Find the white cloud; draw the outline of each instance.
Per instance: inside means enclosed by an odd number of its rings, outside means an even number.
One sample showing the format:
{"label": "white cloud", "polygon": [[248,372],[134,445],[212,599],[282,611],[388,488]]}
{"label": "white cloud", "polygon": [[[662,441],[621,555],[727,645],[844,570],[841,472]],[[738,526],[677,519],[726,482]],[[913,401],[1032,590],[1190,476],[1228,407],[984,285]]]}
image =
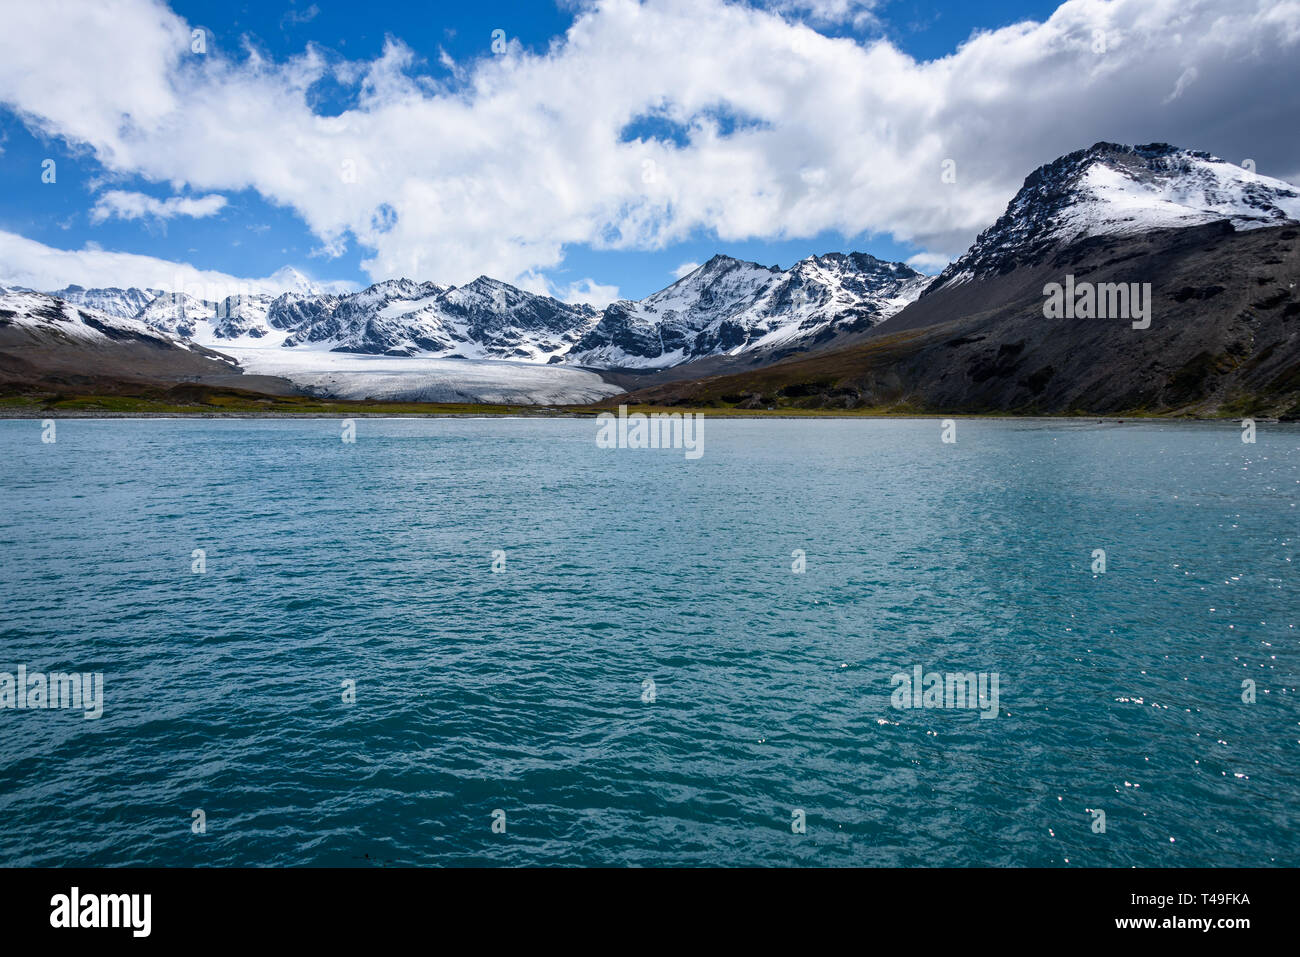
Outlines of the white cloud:
{"label": "white cloud", "polygon": [[615,285],[602,285],[589,278],[585,278],[569,285],[558,297],[565,302],[572,304],[586,304],[598,309],[602,309],[619,298],[619,288]]}
{"label": "white cloud", "polygon": [[[218,271],[199,269],[189,264],[173,262],[149,256],[104,250],[92,242],[77,250],[58,249],[10,232],[0,231],[0,279],[6,284],[41,290],[57,290],[73,283],[87,287],[125,287],[156,288],[168,291],[187,291],[210,300],[240,293],[262,293],[273,294],[300,289],[306,277],[287,266],[265,278],[255,279],[242,278]],[[353,290],[356,284],[334,281],[321,284],[336,291]]]}
{"label": "white cloud", "polygon": [[319,7],[313,3],[306,10],[300,11],[291,9],[283,15],[280,22],[282,28],[286,26],[303,24],[308,23],[314,19],[319,15]]}
{"label": "white cloud", "polygon": [[775,0],[769,5],[776,11],[806,18],[811,23],[817,25],[826,25],[849,24],[859,28],[877,24],[878,20],[874,11],[879,5],[878,0]]}
{"label": "white cloud", "polygon": [[143,193],[118,190],[112,190],[102,195],[97,201],[91,212],[91,222],[100,223],[111,217],[131,220],[145,218],[164,220],[179,216],[202,218],[214,215],[227,205],[227,199],[218,193],[199,197],[174,196],[161,200]]}
{"label": "white cloud", "polygon": [[1188,67],[1178,78],[1174,89],[1165,99],[1166,103],[1170,102],[1181,97],[1191,84],[1197,80],[1198,76],[1198,70],[1194,67]]}
{"label": "white cloud", "polygon": [[905,263],[920,272],[930,275],[937,275],[952,261],[952,257],[943,254],[933,253],[923,253],[912,256]]}
{"label": "white cloud", "polygon": [[513,284],[519,288],[538,295],[547,296],[573,304],[588,304],[599,310],[619,298],[618,286],[598,284],[592,277],[571,282],[565,286],[559,285],[543,274],[536,272],[529,272],[513,278]]}
{"label": "white cloud", "polygon": [[[950,56],[920,63],[887,42],[828,38],[769,10],[711,0],[599,0],[581,9],[566,36],[538,55],[520,49],[456,65],[464,81],[419,77],[415,55],[395,39],[374,62],[333,64],[315,48],[283,62],[249,48],[241,59],[189,53],[189,24],[151,0],[124,0],[111,6],[69,0],[59,4],[10,4],[0,42],[0,96],[42,132],[88,146],[109,172],[131,174],[195,191],[255,190],[269,202],[296,210],[330,256],[354,241],[370,252],[363,265],[375,279],[402,275],[460,284],[484,273],[508,280],[542,276],[562,263],[566,245],[653,250],[707,232],[722,248],[744,240],[883,233],[935,255],[956,255],[992,222],[1033,167],[1101,139],[1135,143],[1162,140],[1255,160],[1270,174],[1299,169],[1300,4],[1293,0],[1069,0],[1044,23],[1022,23],[975,35]],[[311,112],[309,88],[330,73],[360,86],[356,107],[329,118]],[[650,112],[682,128],[687,144],[622,139],[626,124]],[[745,118],[731,135],[722,134],[718,115]],[[956,161],[957,183],[940,183],[945,159]],[[828,11],[851,7],[833,1],[801,6]],[[1098,29],[1107,36],[1106,53],[1093,52]],[[1223,103],[1250,103],[1250,110],[1223,109]]]}
{"label": "white cloud", "polygon": [[675,279],[680,279],[699,268],[700,264],[696,262],[684,262],[674,269],[672,273]]}

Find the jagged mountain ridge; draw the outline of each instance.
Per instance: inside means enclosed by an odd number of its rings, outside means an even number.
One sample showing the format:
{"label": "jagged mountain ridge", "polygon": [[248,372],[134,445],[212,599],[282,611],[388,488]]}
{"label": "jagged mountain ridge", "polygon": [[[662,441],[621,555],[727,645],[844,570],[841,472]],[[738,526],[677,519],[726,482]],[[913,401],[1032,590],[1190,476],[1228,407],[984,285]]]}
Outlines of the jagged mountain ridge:
{"label": "jagged mountain ridge", "polygon": [[78,285],[71,285],[48,294],[67,302],[123,319],[135,318],[140,311],[165,292],[160,289],[144,289],[133,287],[127,289],[111,288],[85,288]]}
{"label": "jagged mountain ridge", "polygon": [[[338,351],[373,354],[510,360],[538,362],[563,353],[597,320],[597,312],[589,306],[567,304],[484,276],[462,287],[447,287],[403,279],[384,282],[320,308],[320,315],[297,326],[283,342],[287,348],[312,344]],[[289,304],[282,304],[273,320],[285,315]]]}
{"label": "jagged mountain ridge", "polygon": [[405,279],[385,280],[353,294],[290,291],[277,296],[247,293],[213,301],[181,293],[134,289],[92,289],[93,297],[124,314],[127,303],[146,302],[131,316],[163,331],[216,348],[226,345],[297,348],[376,355],[515,360],[601,367],[661,368],[703,357],[815,342],[840,330],[866,328],[885,319],[917,296],[928,278],[900,263],[886,263],[864,253],[831,253],[802,260],[786,271],[719,255],[665,289],[639,302],[622,300],[600,312],[587,305],[565,303],[483,276],[459,288]]}
{"label": "jagged mountain ridge", "polygon": [[303,348],[373,355],[500,359],[538,362],[564,352],[595,323],[599,315],[591,306],[566,304],[483,276],[460,288],[403,279],[387,280],[350,294],[287,292],[275,297],[259,293],[232,295],[215,302],[187,294],[129,289],[93,290],[99,300],[115,304],[148,299],[132,316],[157,329],[216,348],[227,345]]}
{"label": "jagged mountain ridge", "polygon": [[834,253],[802,259],[787,271],[718,255],[665,289],[638,302],[622,301],[610,305],[594,328],[576,344],[565,360],[597,367],[628,368],[665,368],[705,357],[814,342],[838,332],[867,328],[889,317],[918,296],[929,278],[900,263],[886,263],[864,253]]}

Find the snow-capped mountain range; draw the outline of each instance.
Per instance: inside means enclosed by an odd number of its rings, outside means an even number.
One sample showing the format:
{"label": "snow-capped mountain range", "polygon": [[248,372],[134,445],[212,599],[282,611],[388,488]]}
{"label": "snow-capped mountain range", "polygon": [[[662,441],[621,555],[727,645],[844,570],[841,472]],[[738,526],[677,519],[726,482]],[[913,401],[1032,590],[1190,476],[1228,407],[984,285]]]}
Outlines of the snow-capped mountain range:
{"label": "snow-capped mountain range", "polygon": [[1034,262],[1047,251],[1087,237],[1141,232],[1227,220],[1243,230],[1300,219],[1300,190],[1205,153],[1159,144],[1131,147],[1101,142],[1034,170],[1000,218],[963,255],[933,280],[901,263],[884,262],[864,253],[813,255],[784,270],[718,255],[666,288],[639,301],[618,300],[601,311],[535,294],[484,276],[459,288],[405,279],[385,280],[358,292],[315,284],[292,269],[274,275],[278,296],[259,291],[213,300],[153,289],[86,289],[75,285],[49,294],[99,314],[134,320],[154,330],[238,357],[245,368],[267,371],[303,364],[299,353],[403,358],[496,360],[617,370],[662,370],[703,358],[754,354],[753,362],[768,361],[878,325],[929,293]]}
{"label": "snow-capped mountain range", "polygon": [[[565,405],[590,403],[623,391],[589,370],[535,363],[417,358],[248,346],[246,334],[220,343],[221,351],[208,350],[196,340],[224,327],[206,318],[190,319],[190,311],[204,304],[181,295],[154,301],[149,314],[155,322],[168,322],[191,330],[192,336],[181,336],[136,318],[113,315],[48,294],[0,287],[0,387],[34,390],[66,388],[132,392],[143,388],[164,390],[181,383],[282,394],[298,391],[329,398],[432,402]],[[254,312],[249,302],[235,304],[233,320]]]}
{"label": "snow-capped mountain range", "polygon": [[[495,279],[481,277],[461,287],[445,287],[430,283],[417,284],[405,279],[381,283],[332,303],[318,302],[320,314],[293,328],[283,345],[290,346],[322,345],[333,351],[372,354],[490,359],[541,362],[564,354],[599,315],[590,306],[567,304],[546,296],[536,295]],[[277,301],[268,321],[287,325],[289,303]]]}
{"label": "snow-capped mountain range", "polygon": [[49,294],[72,304],[123,318],[133,318],[139,315],[143,309],[165,293],[160,289],[142,289],[133,287],[128,289],[108,288],[87,289],[77,285],[70,285],[63,289],[50,292]]}
{"label": "snow-capped mountain range", "polygon": [[117,316],[52,295],[24,290],[0,288],[0,382],[10,387],[39,388],[41,383],[50,388],[94,389],[103,386],[111,392],[123,387],[161,386],[176,381],[244,379],[243,371],[232,357],[209,350],[196,343],[159,330],[138,319]]}
{"label": "snow-capped mountain range", "polygon": [[[564,354],[600,317],[590,306],[566,304],[483,276],[470,284],[457,288],[402,279],[388,280],[349,295],[285,293],[276,297],[260,294],[231,296],[214,303],[182,293],[161,293],[133,316],[161,330],[219,349],[222,345],[408,357],[492,359],[545,363],[550,357]],[[90,290],[96,300],[105,303],[126,302],[137,290]]]}
{"label": "snow-capped mountain range", "polygon": [[862,253],[833,253],[802,260],[787,271],[718,255],[667,288],[639,302],[621,300],[599,312],[590,306],[569,304],[483,276],[459,288],[403,279],[387,280],[350,295],[316,291],[237,295],[214,301],[159,290],[66,288],[49,294],[117,317],[136,319],[156,329],[213,348],[310,349],[316,351],[404,357],[490,359],[609,368],[664,368],[702,357],[815,341],[841,330],[865,328],[892,315],[919,295],[928,278],[901,263],[886,263]]}
{"label": "snow-capped mountain range", "polygon": [[1237,230],[1254,229],[1300,219],[1300,189],[1206,153],[1162,144],[1128,146],[1104,142],[1063,156],[1031,173],[1002,216],[928,287],[927,293],[1034,262],[1046,250],[1088,237],[1142,233],[1157,229],[1193,226],[1228,219]]}

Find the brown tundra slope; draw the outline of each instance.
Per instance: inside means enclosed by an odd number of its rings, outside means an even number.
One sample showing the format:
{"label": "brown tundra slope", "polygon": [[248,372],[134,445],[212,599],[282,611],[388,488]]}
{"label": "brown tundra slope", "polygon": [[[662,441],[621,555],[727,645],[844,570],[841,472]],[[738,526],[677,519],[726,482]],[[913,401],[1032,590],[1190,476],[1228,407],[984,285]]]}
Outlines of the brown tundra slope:
{"label": "brown tundra slope", "polygon": [[283,395],[295,392],[290,384],[275,377],[243,375],[233,359],[130,319],[114,316],[38,292],[0,290],[0,394],[142,394],[148,390],[170,389],[182,384],[232,386],[262,393]]}
{"label": "brown tundra slope", "polygon": [[[757,370],[656,385],[607,401],[726,408],[858,409],[873,408],[920,412],[1040,414],[1161,414],[1300,417],[1300,230],[1295,223],[1238,231],[1227,220],[1196,226],[1155,230],[1140,235],[1096,236],[1049,249],[1000,271],[961,282],[937,283],[919,300],[849,345],[788,360]],[[1151,283],[1151,327],[1135,330],[1129,318],[1044,318],[1045,285],[1064,282],[1068,273],[1079,283]]]}

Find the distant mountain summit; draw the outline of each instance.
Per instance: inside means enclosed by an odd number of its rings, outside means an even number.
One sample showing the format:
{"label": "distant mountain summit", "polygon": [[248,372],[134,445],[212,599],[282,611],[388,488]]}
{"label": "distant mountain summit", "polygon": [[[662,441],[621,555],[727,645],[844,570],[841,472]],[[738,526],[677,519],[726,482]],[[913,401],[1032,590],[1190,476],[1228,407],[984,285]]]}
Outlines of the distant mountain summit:
{"label": "distant mountain summit", "polygon": [[887,263],[863,253],[833,253],[803,259],[786,271],[718,255],[668,287],[638,302],[620,301],[609,306],[593,329],[580,339],[562,361],[595,367],[662,369],[705,357],[812,344],[842,332],[865,329],[888,318],[916,298],[930,279],[901,263]]}
{"label": "distant mountain summit", "polygon": [[321,282],[311,279],[298,270],[290,266],[285,266],[273,273],[268,284],[284,293],[308,296],[342,295],[356,290],[351,283],[337,281]]}
{"label": "distant mountain summit", "polygon": [[384,281],[351,296],[341,297],[315,318],[295,328],[284,344],[291,347],[312,343],[336,351],[390,355],[473,358],[541,362],[564,352],[596,321],[598,313],[589,306],[568,304],[483,276],[461,287],[447,287],[405,279]]}
{"label": "distant mountain summit", "polygon": [[1238,231],[1276,225],[1300,218],[1300,191],[1284,181],[1264,176],[1204,152],[1178,148],[1167,144],[1128,146],[1104,142],[1066,155],[1031,172],[1003,215],[979,237],[965,254],[947,267],[926,291],[927,296],[949,286],[1035,264],[1046,251],[1088,237],[1145,233],[1158,229],[1195,226],[1228,219]]}
{"label": "distant mountain summit", "polygon": [[84,288],[78,285],[71,285],[48,294],[72,304],[81,306],[120,318],[128,319],[136,317],[142,309],[163,294],[163,290],[155,289],[126,288]]}

